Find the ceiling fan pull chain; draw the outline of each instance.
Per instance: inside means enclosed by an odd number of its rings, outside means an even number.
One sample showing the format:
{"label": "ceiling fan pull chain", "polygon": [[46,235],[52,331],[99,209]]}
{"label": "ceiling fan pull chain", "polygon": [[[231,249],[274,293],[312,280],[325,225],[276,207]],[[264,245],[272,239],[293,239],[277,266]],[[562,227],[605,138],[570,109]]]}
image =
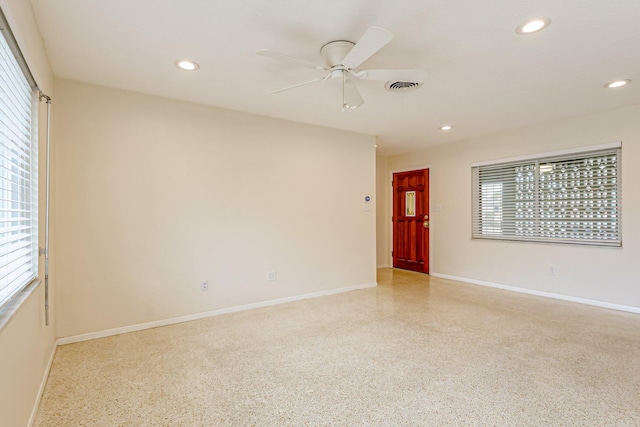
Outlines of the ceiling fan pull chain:
{"label": "ceiling fan pull chain", "polygon": [[345,92],[345,74],[346,73],[342,72],[342,111],[343,113],[346,109]]}

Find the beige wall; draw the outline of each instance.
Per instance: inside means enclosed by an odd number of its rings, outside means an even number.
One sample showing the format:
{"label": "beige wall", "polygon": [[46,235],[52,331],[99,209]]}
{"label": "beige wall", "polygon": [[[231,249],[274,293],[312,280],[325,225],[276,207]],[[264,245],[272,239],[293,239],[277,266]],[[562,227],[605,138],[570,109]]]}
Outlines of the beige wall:
{"label": "beige wall", "polygon": [[[555,122],[451,144],[439,146],[417,152],[386,158],[387,170],[378,170],[379,175],[388,176],[389,171],[431,165],[431,225],[432,273],[558,294],[635,307],[640,307],[640,287],[638,283],[640,268],[640,170],[634,163],[640,158],[640,105]],[[623,249],[528,243],[471,240],[471,163],[487,161],[570,148],[601,144],[622,140],[622,187]],[[389,183],[378,189],[379,204],[386,206],[379,211],[379,221],[390,222]],[[390,263],[390,246],[383,236],[378,235],[378,245],[385,247],[378,252],[378,265]],[[551,266],[557,267],[557,275],[552,276],[549,270]]]}
{"label": "beige wall", "polygon": [[[391,191],[388,182],[390,179],[387,166],[387,156],[377,156],[376,161],[376,169],[377,173],[376,182],[377,194],[376,198],[378,199],[376,214],[378,219],[376,226],[376,236],[377,243],[376,247],[377,265],[378,268],[389,268],[392,264],[390,258],[386,256],[391,247],[390,239],[391,219],[386,211],[388,207],[386,203],[386,194],[381,198],[381,193]],[[386,217],[388,220],[381,220]]]}
{"label": "beige wall", "polygon": [[[0,424],[8,426],[24,426],[28,424],[39,398],[39,394],[55,344],[55,304],[51,304],[51,326],[45,326],[44,311],[44,287],[42,283],[31,294],[0,332]],[[0,0],[0,7],[7,18],[33,75],[41,89],[49,95],[55,98],[53,91],[53,78],[29,1],[19,0]],[[39,135],[40,145],[40,247],[44,246],[45,147],[46,125],[46,106],[41,102]],[[41,256],[38,276],[44,277],[44,264]],[[55,296],[55,279],[51,278],[51,295]],[[55,251],[52,247],[51,263],[55,261]],[[52,264],[50,272],[55,271]]]}
{"label": "beige wall", "polygon": [[[363,195],[375,195],[375,139],[368,136],[289,122],[62,80],[56,81],[57,99],[55,114],[58,161],[56,212],[58,216],[58,337],[64,337],[150,322],[230,307],[375,282],[375,206],[368,212],[363,209]],[[267,271],[277,271],[277,281],[266,281]],[[200,292],[199,282],[209,280],[209,292]]]}

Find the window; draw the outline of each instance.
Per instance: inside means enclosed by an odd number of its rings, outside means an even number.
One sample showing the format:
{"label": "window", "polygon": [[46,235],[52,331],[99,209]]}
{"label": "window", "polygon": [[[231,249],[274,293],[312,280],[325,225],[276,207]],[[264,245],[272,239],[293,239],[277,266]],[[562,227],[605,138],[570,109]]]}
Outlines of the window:
{"label": "window", "polygon": [[621,246],[620,143],[607,148],[570,154],[527,159],[502,163],[473,166],[473,211],[472,238],[478,238]]}
{"label": "window", "polygon": [[38,257],[37,176],[37,93],[32,89],[31,76],[27,77],[17,58],[16,48],[3,16],[0,15],[0,62],[0,307],[6,303],[37,276]]}

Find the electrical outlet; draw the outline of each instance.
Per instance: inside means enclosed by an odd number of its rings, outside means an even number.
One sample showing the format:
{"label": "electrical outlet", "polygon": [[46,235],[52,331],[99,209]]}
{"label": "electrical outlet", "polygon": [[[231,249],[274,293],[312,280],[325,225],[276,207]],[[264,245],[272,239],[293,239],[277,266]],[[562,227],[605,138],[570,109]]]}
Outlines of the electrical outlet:
{"label": "electrical outlet", "polygon": [[200,290],[203,291],[208,291],[208,281],[202,281],[200,284]]}
{"label": "electrical outlet", "polygon": [[275,271],[270,271],[268,272],[267,273],[267,281],[273,281],[277,280],[277,272]]}

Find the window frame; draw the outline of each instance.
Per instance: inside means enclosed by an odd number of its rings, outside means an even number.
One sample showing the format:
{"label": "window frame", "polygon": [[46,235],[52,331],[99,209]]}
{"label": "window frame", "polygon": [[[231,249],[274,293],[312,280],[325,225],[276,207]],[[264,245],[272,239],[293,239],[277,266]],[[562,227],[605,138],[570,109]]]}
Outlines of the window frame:
{"label": "window frame", "polygon": [[[472,164],[472,199],[471,236],[472,240],[490,240],[544,243],[585,246],[622,247],[622,141],[611,143],[505,159]],[[610,232],[600,232],[606,238],[590,237],[559,237],[560,233],[568,235],[573,233],[563,231],[549,237],[549,230],[544,227],[545,219],[549,214],[541,204],[544,199],[541,184],[546,180],[541,177],[545,172],[541,171],[541,166],[552,163],[577,162],[595,157],[615,155],[615,175],[607,185],[611,195],[605,204],[610,211],[609,216]],[[483,229],[487,221],[481,200],[483,191],[480,173],[485,172],[490,178],[489,171],[494,170],[507,175],[510,168],[516,169],[530,167],[530,172],[533,176],[532,182],[526,184],[517,184],[514,177],[513,184],[506,179],[496,179],[494,183],[501,183],[504,187],[506,182],[518,189],[527,188],[530,198],[517,199],[516,194],[522,195],[522,191],[511,190],[511,199],[501,202],[501,212],[508,210],[507,203],[512,204],[510,212],[516,212],[518,208],[525,206],[531,214],[528,220],[532,225],[528,236],[516,234],[520,232],[525,233],[521,227],[527,220],[513,216],[514,224],[508,224],[504,218],[495,223],[488,221],[489,233]],[[562,219],[552,219],[552,221],[547,220],[546,224],[562,222]],[[485,177],[487,185],[491,183],[491,179]],[[590,223],[582,217],[579,222]],[[589,230],[593,236],[595,230]],[[584,202],[584,197],[577,199]]]}
{"label": "window frame", "polygon": [[[26,146],[29,151],[29,155],[21,161],[29,163],[29,170],[21,172],[17,176],[24,181],[24,174],[28,174],[28,187],[23,187],[21,181],[18,185],[21,189],[18,204],[30,206],[25,221],[30,222],[28,230],[28,269],[18,286],[3,286],[11,291],[0,300],[0,329],[4,326],[26,298],[40,284],[39,273],[39,172],[38,160],[39,156],[38,129],[39,89],[32,75],[6,19],[0,8],[0,32],[8,59],[6,67],[13,69],[13,73],[5,76],[19,76],[20,82],[6,85],[7,89],[18,88],[24,93],[19,105],[26,106],[25,97],[28,86],[29,100],[29,120],[13,122],[5,115],[5,131],[11,123],[29,127],[29,142]],[[3,153],[7,150],[11,151],[11,146],[17,142],[7,139]],[[5,161],[12,165],[13,157],[5,157]],[[5,202],[15,205],[16,201],[13,197]],[[1,193],[6,194],[8,190],[4,189]],[[8,97],[5,101],[12,102]],[[0,253],[1,258],[5,253]],[[8,111],[12,110],[7,106]]]}

